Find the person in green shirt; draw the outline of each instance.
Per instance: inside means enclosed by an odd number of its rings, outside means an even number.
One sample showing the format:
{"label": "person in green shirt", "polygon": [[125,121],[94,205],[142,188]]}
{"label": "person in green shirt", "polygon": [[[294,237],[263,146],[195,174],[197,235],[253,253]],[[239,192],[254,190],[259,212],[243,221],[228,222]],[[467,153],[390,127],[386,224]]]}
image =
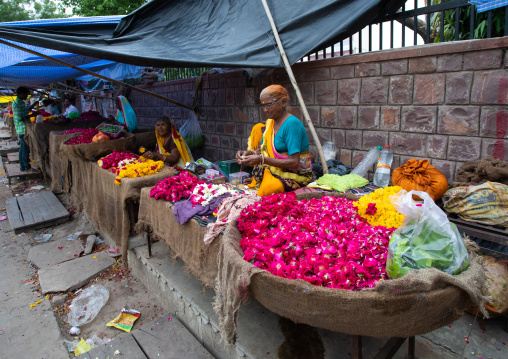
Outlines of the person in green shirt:
{"label": "person in green shirt", "polygon": [[[27,108],[25,102],[30,92],[28,88],[24,87],[19,87],[15,90],[17,96],[12,105],[13,116],[13,120],[20,144],[19,151],[20,171],[26,171],[31,169],[29,157],[30,150],[25,140],[25,136],[26,126],[25,122],[29,121],[29,111],[39,102],[36,102]],[[32,116],[36,116],[40,113],[36,111],[32,112]]]}

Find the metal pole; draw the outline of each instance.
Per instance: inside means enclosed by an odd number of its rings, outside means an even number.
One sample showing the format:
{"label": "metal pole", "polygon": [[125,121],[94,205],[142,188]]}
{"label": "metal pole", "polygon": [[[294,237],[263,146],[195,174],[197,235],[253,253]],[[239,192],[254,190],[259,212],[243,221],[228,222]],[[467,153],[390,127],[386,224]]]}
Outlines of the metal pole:
{"label": "metal pole", "polygon": [[291,68],[291,66],[287,57],[279,36],[278,32],[266,0],[261,0],[263,4],[266,13],[271,25],[273,33],[283,60],[286,70],[294,88],[303,113],[305,119],[309,127],[311,133],[314,139],[316,144],[323,169],[323,174],[329,174],[328,169],[321,144],[318,137],[305,104],[299,88]]}
{"label": "metal pole", "polygon": [[5,41],[0,39],[0,43],[17,49],[46,59],[55,62],[59,64],[90,75],[100,78],[107,81],[112,82],[121,86],[130,88],[133,90],[152,96],[188,109],[193,111],[192,107],[183,104],[168,98],[146,90],[115,80],[101,75],[85,69],[80,68],[62,61],[43,54],[39,52],[27,49]]}

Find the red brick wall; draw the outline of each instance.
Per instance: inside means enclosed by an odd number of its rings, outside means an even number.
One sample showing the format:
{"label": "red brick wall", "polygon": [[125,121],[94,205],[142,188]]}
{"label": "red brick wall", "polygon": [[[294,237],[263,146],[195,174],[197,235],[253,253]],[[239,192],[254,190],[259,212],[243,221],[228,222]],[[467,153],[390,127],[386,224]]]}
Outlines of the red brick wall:
{"label": "red brick wall", "polygon": [[[466,41],[457,43],[429,45],[357,55],[298,64],[292,67],[321,142],[334,141],[340,150],[337,158],[346,164],[355,166],[370,148],[377,145],[390,144],[394,152],[394,168],[411,158],[428,159],[451,180],[462,162],[493,156],[508,161],[508,76],[505,51],[508,46],[508,37],[495,39]],[[272,83],[281,84],[294,93],[284,70],[275,70],[271,75],[254,79],[248,88],[241,72],[204,76],[198,99],[200,123],[206,139],[205,156],[212,160],[230,159],[238,149],[246,147],[247,138],[253,125],[264,120],[258,99],[261,89]],[[160,114],[170,114],[179,128],[184,122],[190,111],[133,91],[131,98],[141,127],[152,127]],[[146,88],[189,105],[193,102],[195,79],[158,84]],[[290,104],[290,111],[302,120],[301,112],[293,94]],[[311,150],[315,151],[314,142],[309,133]]]}

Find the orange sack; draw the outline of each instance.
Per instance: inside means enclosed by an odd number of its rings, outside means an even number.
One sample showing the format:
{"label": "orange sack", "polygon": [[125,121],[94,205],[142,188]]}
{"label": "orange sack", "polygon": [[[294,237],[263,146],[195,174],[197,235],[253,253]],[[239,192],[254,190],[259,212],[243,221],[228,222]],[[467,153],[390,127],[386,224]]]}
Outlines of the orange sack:
{"label": "orange sack", "polygon": [[446,177],[437,169],[434,166],[430,165],[427,159],[422,160],[410,159],[407,163],[394,170],[392,176],[392,184],[398,186],[408,191],[415,190],[427,192],[431,197],[435,201],[441,198],[444,193],[448,190],[448,183]]}

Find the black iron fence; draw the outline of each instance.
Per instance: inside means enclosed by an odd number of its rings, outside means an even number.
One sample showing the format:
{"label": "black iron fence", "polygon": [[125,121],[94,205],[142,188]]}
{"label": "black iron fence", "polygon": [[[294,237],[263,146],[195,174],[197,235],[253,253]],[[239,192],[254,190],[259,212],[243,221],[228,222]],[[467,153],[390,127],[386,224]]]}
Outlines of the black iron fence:
{"label": "black iron fence", "polygon": [[309,54],[302,59],[302,61],[309,61],[352,54],[404,47],[432,43],[473,39],[499,37],[508,35],[508,6],[481,13],[477,12],[475,6],[469,4],[467,0],[408,0],[398,12],[380,18],[357,33],[335,45]]}

